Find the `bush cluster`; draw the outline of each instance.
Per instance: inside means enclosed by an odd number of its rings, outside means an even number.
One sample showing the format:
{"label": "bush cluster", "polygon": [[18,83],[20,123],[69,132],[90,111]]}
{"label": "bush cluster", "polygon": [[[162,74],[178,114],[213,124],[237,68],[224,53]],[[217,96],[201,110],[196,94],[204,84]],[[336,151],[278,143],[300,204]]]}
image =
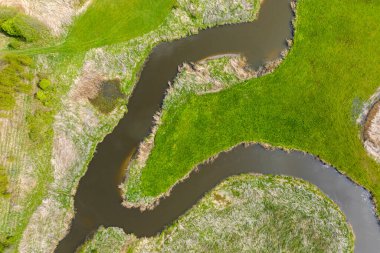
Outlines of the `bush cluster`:
{"label": "bush cluster", "polygon": [[0,110],[10,110],[14,108],[15,102],[15,95],[18,93],[28,93],[31,91],[32,87],[30,83],[33,78],[33,74],[28,70],[33,64],[33,60],[27,56],[8,54],[3,57],[0,61]]}
{"label": "bush cluster", "polygon": [[29,137],[32,142],[37,146],[46,141],[46,139],[49,139],[53,137],[53,130],[51,126],[53,124],[54,118],[54,111],[46,110],[47,111],[41,110],[37,110],[36,112],[32,113],[27,116],[27,121],[29,132]]}
{"label": "bush cluster", "polygon": [[34,144],[38,145],[45,141],[47,137],[48,138],[52,138],[53,132],[50,126],[52,125],[55,113],[53,109],[55,103],[57,102],[54,94],[55,90],[50,80],[43,75],[39,74],[40,80],[38,84],[38,89],[35,94],[35,98],[42,103],[45,107],[38,107],[38,109],[28,115],[27,116],[27,122],[29,130],[29,137],[33,142]]}
{"label": "bush cluster", "polygon": [[2,252],[6,250],[10,245],[8,241],[4,240],[4,241],[0,239],[0,252]]}
{"label": "bush cluster", "polygon": [[43,103],[43,105],[50,107],[53,103],[53,94],[54,90],[52,86],[52,84],[50,80],[45,78],[42,78],[38,84],[38,90],[35,95],[36,98]]}
{"label": "bush cluster", "polygon": [[[19,40],[27,42],[34,42],[40,40],[48,34],[48,30],[42,23],[35,19],[21,13],[16,10],[8,8],[0,9],[0,30],[5,34],[11,37],[15,37]],[[13,41],[7,46],[10,48],[17,48],[21,45]]]}

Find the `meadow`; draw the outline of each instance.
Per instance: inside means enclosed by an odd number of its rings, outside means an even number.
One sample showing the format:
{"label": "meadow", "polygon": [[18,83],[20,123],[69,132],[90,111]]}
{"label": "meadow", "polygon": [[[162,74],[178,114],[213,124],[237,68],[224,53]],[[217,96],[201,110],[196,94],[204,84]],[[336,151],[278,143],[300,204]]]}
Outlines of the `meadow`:
{"label": "meadow", "polygon": [[35,47],[19,50],[16,52],[24,54],[32,55],[54,53],[73,54],[87,51],[92,48],[124,42],[143,35],[155,29],[162,24],[169,14],[176,2],[175,0],[144,0],[146,1],[136,0],[127,1],[119,0],[112,1],[102,0],[96,0],[88,8],[84,14],[77,17],[74,21],[72,26],[68,28],[68,35],[60,40],[46,41],[44,46]]}
{"label": "meadow", "polygon": [[380,195],[380,166],[365,152],[360,137],[361,126],[357,125],[356,120],[364,103],[376,90],[379,85],[378,71],[380,67],[380,31],[378,25],[379,21],[380,1],[356,1],[324,0],[318,1],[298,0],[294,44],[288,56],[273,74],[250,80],[218,93],[201,95],[190,94],[182,98],[183,103],[177,106],[170,107],[163,113],[162,124],[158,130],[155,139],[155,146],[142,172],[140,186],[143,197],[155,197],[165,192],[197,165],[208,158],[241,142],[260,142],[291,149],[303,150],[317,156],[336,167],[351,178],[371,191],[377,201]]}

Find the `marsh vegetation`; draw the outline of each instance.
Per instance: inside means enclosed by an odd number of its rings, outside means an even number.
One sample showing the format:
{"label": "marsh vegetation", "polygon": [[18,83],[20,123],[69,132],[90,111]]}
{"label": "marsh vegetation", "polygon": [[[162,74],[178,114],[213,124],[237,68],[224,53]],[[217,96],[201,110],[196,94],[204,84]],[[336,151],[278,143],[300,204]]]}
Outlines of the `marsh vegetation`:
{"label": "marsh vegetation", "polygon": [[100,228],[93,238],[84,244],[79,251],[84,253],[96,251],[101,252],[240,252],[276,252],[280,251],[293,252],[353,252],[353,234],[343,215],[337,206],[315,187],[304,181],[287,177],[242,175],[229,178],[212,190],[189,211],[161,233],[154,237],[138,239],[132,235],[126,235],[121,229],[111,228]]}

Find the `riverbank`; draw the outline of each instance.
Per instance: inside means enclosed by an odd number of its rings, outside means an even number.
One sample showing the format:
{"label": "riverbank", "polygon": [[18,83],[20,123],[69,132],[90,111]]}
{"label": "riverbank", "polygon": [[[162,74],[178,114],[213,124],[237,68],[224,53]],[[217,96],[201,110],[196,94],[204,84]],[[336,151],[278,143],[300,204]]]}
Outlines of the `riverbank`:
{"label": "riverbank", "polygon": [[262,252],[282,250],[286,251],[329,252],[353,252],[353,235],[351,229],[347,224],[344,216],[336,205],[314,186],[304,181],[287,177],[248,175],[249,174],[229,178],[212,190],[191,209],[157,236],[138,239],[132,235],[127,235],[121,230],[114,228],[100,229],[91,240],[82,246],[79,252],[89,252],[96,250],[103,252],[157,252],[186,251],[231,252],[238,251],[249,252],[253,250]]}

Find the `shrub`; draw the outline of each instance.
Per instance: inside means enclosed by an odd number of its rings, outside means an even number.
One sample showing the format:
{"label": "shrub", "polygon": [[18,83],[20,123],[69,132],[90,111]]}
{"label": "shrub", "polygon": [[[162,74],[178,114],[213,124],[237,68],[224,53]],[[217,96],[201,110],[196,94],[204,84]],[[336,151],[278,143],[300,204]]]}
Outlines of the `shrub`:
{"label": "shrub", "polygon": [[41,39],[41,34],[44,30],[42,24],[26,16],[20,14],[10,19],[9,19],[2,23],[1,28],[7,35],[20,38],[28,42],[33,42],[38,40]]}
{"label": "shrub", "polygon": [[9,44],[8,43],[8,48],[11,49],[20,49],[20,48],[22,44],[23,43],[18,40],[14,39],[13,38]]}
{"label": "shrub", "polygon": [[4,252],[7,248],[8,250],[14,242],[13,241],[14,237],[8,233],[1,233],[0,236],[0,252]]}
{"label": "shrub", "polygon": [[34,144],[38,146],[39,144],[43,142],[47,139],[52,138],[53,134],[53,130],[50,126],[52,125],[54,118],[54,112],[52,111],[38,111],[33,114],[29,114],[27,117],[27,121],[29,132],[29,137],[34,143]]}
{"label": "shrub", "polygon": [[2,23],[1,28],[6,34],[10,36],[21,37],[21,35],[14,23],[15,18],[11,18]]}
{"label": "shrub", "polygon": [[41,79],[38,85],[39,87],[40,88],[45,91],[45,90],[49,90],[47,89],[51,88],[51,81],[47,79],[43,78],[44,79]]}
{"label": "shrub", "polygon": [[12,110],[16,103],[14,96],[12,94],[8,94],[4,93],[5,94],[0,93],[0,110]]}
{"label": "shrub", "polygon": [[32,67],[33,65],[33,60],[29,56],[21,55],[9,54],[5,56],[5,60],[9,62],[10,63],[16,63],[20,64],[24,66],[27,66]]}
{"label": "shrub", "polygon": [[40,90],[36,93],[36,98],[42,102],[44,102],[48,100],[48,96],[47,95],[44,91]]}
{"label": "shrub", "polygon": [[7,241],[4,241],[0,240],[0,252],[4,252],[10,245]]}

